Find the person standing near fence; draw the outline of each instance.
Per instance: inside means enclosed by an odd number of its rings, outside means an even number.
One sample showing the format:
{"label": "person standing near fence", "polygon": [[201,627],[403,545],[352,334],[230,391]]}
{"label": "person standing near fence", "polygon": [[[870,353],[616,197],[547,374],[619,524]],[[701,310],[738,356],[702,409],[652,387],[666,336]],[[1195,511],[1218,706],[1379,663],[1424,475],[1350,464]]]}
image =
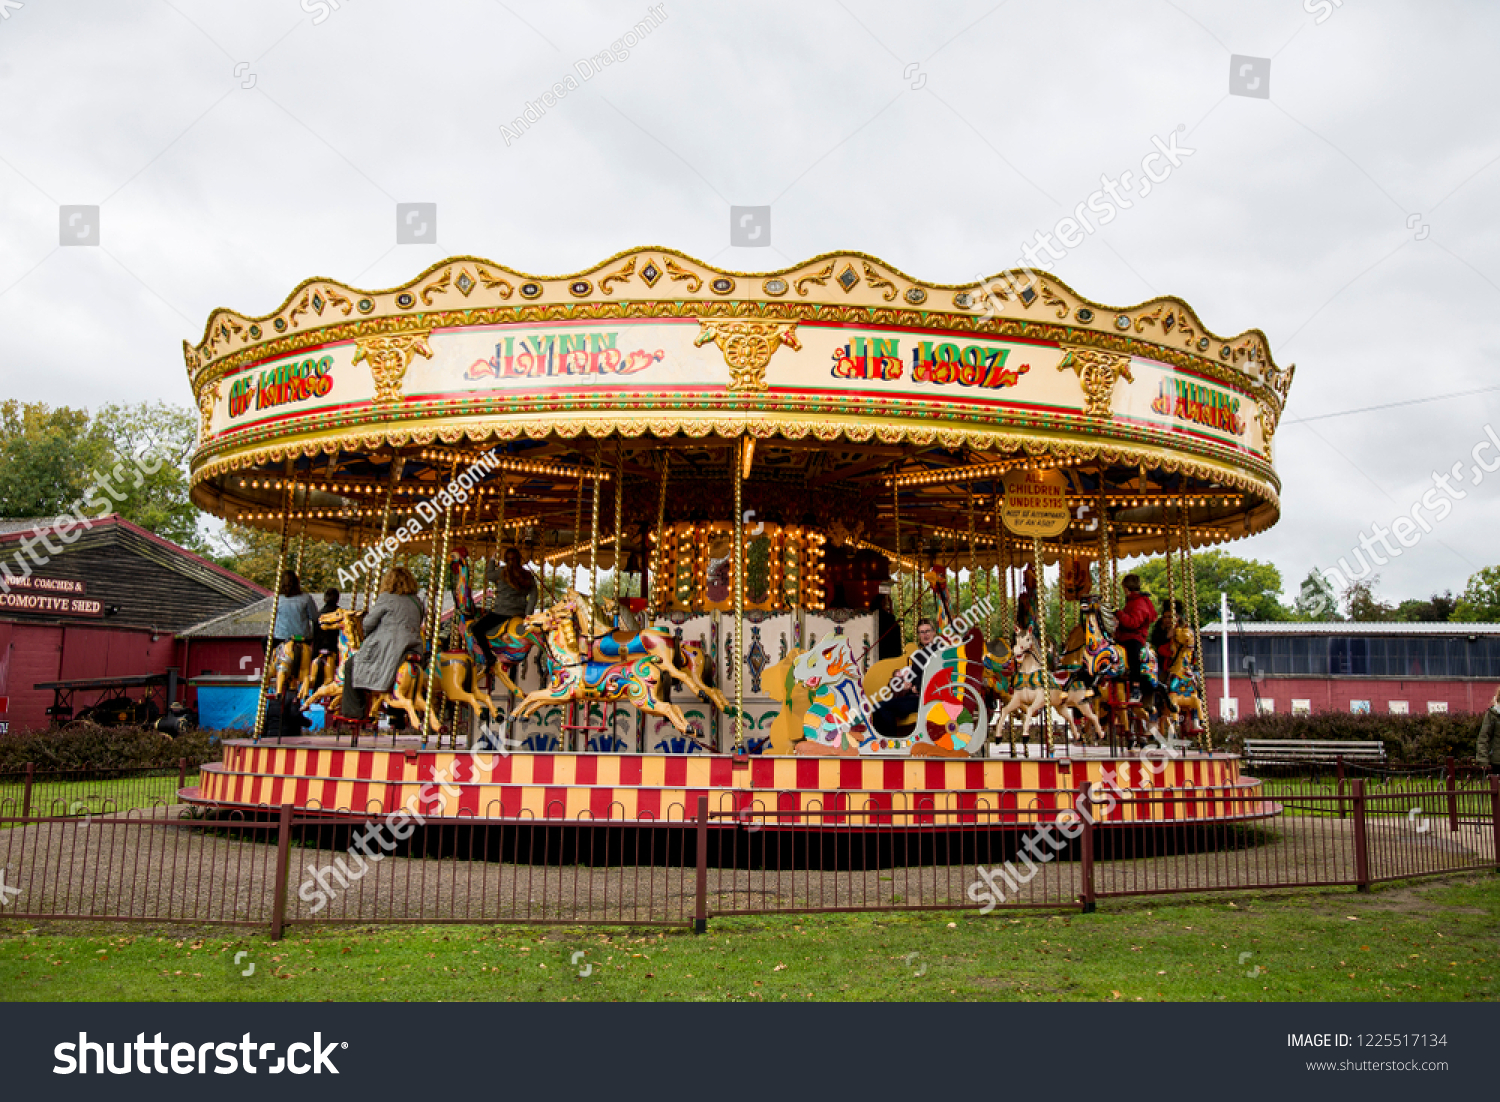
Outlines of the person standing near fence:
{"label": "person standing near fence", "polygon": [[1497,689],[1490,707],[1485,711],[1478,737],[1476,749],[1476,757],[1479,765],[1493,773],[1500,773],[1500,688]]}

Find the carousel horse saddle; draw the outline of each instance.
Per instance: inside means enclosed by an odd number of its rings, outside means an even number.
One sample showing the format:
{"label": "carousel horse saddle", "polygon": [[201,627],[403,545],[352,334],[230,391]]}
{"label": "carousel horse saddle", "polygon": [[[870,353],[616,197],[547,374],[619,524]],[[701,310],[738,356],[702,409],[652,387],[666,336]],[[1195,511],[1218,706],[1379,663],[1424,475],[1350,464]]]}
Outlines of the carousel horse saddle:
{"label": "carousel horse saddle", "polygon": [[605,658],[617,659],[647,652],[640,642],[640,634],[636,632],[615,632],[592,639],[592,648],[597,654]]}

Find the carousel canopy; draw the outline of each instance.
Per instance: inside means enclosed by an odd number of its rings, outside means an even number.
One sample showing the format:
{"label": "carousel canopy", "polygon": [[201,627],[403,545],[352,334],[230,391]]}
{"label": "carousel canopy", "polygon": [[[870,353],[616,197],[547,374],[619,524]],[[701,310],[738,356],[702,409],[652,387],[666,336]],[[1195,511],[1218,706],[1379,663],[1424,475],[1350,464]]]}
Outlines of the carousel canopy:
{"label": "carousel canopy", "polygon": [[[741,506],[785,538],[899,553],[944,541],[990,563],[1010,557],[1001,517],[1066,508],[1066,529],[1044,531],[1049,556],[1147,553],[1179,542],[1185,525],[1195,545],[1231,540],[1270,527],[1280,513],[1272,444],[1294,371],[1276,366],[1260,331],[1218,337],[1175,297],[1117,309],[1086,300],[1049,274],[1010,272],[964,287],[922,283],[863,253],[826,254],[781,272],[725,272],[666,248],[624,252],[578,274],[542,278],[470,256],[443,261],[401,287],[369,292],[321,277],[304,282],[265,316],[216,309],[199,344],[183,346],[202,426],[193,462],[193,500],[208,512],[242,524],[276,530],[287,516],[314,538],[359,544],[421,512],[460,471],[475,484],[454,519],[456,540],[521,539],[552,555],[588,539],[596,486],[606,500],[603,532],[614,533],[614,504],[626,517],[619,543],[638,550],[659,522],[689,541],[695,526],[733,520],[735,470],[743,477]],[[672,489],[658,499],[665,469]]]}

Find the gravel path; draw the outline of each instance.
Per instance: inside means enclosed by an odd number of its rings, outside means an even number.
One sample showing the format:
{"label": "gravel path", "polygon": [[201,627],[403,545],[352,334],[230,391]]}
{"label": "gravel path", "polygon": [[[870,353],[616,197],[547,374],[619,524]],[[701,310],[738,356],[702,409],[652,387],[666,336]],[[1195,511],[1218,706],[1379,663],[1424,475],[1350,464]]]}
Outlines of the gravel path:
{"label": "gravel path", "polygon": [[[381,858],[350,857],[350,830],[324,826],[299,832],[291,844],[287,913],[288,922],[691,922],[695,906],[695,869],[679,847],[692,844],[692,830],[643,832],[634,838],[573,828],[432,830],[396,847],[389,855],[374,841],[366,847]],[[9,887],[19,888],[0,916],[120,918],[269,924],[273,907],[276,828],[178,819],[181,808],[165,808],[128,817],[31,823],[0,832],[0,861]],[[796,868],[802,850],[787,837],[741,831],[718,835],[710,851],[757,867],[709,867],[707,888],[709,913],[974,905],[985,892],[976,867],[1009,866],[991,876],[1006,905],[1061,906],[1075,902],[1081,890],[1081,863],[1068,853],[1046,862],[1017,855],[1018,834],[980,850],[975,835],[934,859],[926,839],[922,861],[884,847],[878,861],[848,862],[849,845],[839,870]],[[1267,888],[1355,879],[1353,822],[1335,817],[1285,816],[1259,825],[1153,827],[1100,835],[1094,871],[1097,894]],[[1473,868],[1495,861],[1490,828],[1468,825],[1451,834],[1444,819],[1422,825],[1395,817],[1372,820],[1368,828],[1370,874],[1377,878]]]}

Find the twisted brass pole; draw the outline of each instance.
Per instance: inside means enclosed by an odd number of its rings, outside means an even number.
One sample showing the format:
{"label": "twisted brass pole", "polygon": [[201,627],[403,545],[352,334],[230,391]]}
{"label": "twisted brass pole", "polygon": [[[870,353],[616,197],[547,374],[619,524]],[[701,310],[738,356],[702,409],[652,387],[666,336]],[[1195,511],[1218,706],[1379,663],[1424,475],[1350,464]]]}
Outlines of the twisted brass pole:
{"label": "twisted brass pole", "polygon": [[659,612],[670,592],[663,592],[661,574],[666,542],[665,517],[670,459],[670,452],[664,452],[660,480],[655,539],[650,560],[650,575],[648,587],[643,588],[643,594],[651,599],[647,615],[648,624]]}
{"label": "twisted brass pole", "polygon": [[[429,643],[431,649],[422,723],[422,741],[425,748],[428,731],[433,725],[433,705],[437,683],[441,650],[441,618],[443,589],[446,583],[447,561],[452,525],[452,505],[444,506],[444,523],[440,545],[432,562]],[[451,465],[449,481],[450,486],[457,473],[457,459]],[[441,748],[441,726],[438,730],[438,743]]]}
{"label": "twisted brass pole", "polygon": [[1052,728],[1050,706],[1050,665],[1048,661],[1046,641],[1046,613],[1043,546],[1040,536],[1033,536],[1033,554],[1036,571],[1036,589],[1033,619],[1041,667],[1041,682],[1039,690],[1042,695],[1043,744],[1045,753],[1050,757],[1052,752]]}
{"label": "twisted brass pole", "polygon": [[[1204,678],[1199,609],[1197,593],[1196,571],[1192,556],[1188,506],[1183,504],[1181,516],[1182,548],[1181,559],[1186,575],[1187,591],[1191,607],[1190,614],[1194,637],[1194,677],[1200,708],[1200,722],[1202,726],[1204,746],[1207,751],[1212,752],[1213,746],[1212,732]],[[1221,625],[1221,630],[1227,631],[1227,625]]]}
{"label": "twisted brass pole", "polygon": [[263,735],[266,710],[266,694],[269,681],[272,674],[275,625],[280,603],[280,591],[289,541],[288,523],[293,496],[294,481],[289,470],[283,496],[283,506],[281,515],[280,544],[273,586],[272,601],[266,637],[260,687],[258,694],[256,714],[252,732],[253,741],[258,742]]}
{"label": "twisted brass pole", "polygon": [[743,680],[744,658],[744,575],[745,569],[743,499],[743,459],[744,437],[740,437],[734,453],[734,550],[735,560],[733,597],[736,624],[733,651],[736,713],[734,719],[734,743],[736,754],[743,751],[744,707]]}

